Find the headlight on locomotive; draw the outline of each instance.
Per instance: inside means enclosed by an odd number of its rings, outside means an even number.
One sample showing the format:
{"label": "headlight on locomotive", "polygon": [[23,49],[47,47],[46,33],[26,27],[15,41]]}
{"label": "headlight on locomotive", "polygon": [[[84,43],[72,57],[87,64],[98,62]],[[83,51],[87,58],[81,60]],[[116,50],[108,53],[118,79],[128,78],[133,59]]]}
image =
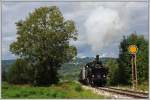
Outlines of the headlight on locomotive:
{"label": "headlight on locomotive", "polygon": [[91,76],[94,78],[94,75]]}
{"label": "headlight on locomotive", "polygon": [[107,75],[103,75],[104,79],[106,76]]}

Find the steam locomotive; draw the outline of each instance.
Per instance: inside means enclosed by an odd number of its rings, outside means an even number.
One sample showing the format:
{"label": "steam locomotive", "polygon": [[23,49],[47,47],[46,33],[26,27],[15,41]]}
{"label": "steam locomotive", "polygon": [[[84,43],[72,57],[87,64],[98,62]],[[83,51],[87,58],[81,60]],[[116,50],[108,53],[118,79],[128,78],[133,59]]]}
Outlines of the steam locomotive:
{"label": "steam locomotive", "polygon": [[96,57],[94,61],[88,63],[84,66],[81,68],[81,71],[79,77],[79,82],[86,85],[97,86],[105,86],[106,82],[106,78],[108,71],[108,69],[103,66],[101,61],[99,59],[99,55],[96,55]]}

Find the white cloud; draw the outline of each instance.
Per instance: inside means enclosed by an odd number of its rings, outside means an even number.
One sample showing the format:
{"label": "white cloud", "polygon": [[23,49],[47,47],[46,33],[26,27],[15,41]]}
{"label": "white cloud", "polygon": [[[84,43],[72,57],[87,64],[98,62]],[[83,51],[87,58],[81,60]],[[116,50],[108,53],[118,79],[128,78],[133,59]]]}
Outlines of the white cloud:
{"label": "white cloud", "polygon": [[[78,56],[89,56],[97,54],[95,53],[99,53],[103,56],[116,56],[118,51],[118,45],[119,41],[122,37],[122,35],[126,35],[131,34],[129,33],[137,30],[137,33],[146,34],[147,37],[148,31],[147,23],[148,19],[148,15],[147,11],[144,11],[148,8],[146,3],[129,3],[119,2],[115,3],[111,2],[79,2],[75,3],[61,2],[50,2],[40,3],[36,2],[32,3],[32,2],[21,3],[17,2],[19,3],[9,3],[3,4],[3,19],[2,23],[3,35],[2,33],[3,41],[2,40],[3,44],[2,43],[4,49],[2,53],[4,58],[14,57],[13,56],[9,51],[9,47],[10,43],[15,40],[16,32],[16,27],[14,23],[19,20],[21,19],[25,19],[27,16],[29,12],[33,11],[34,8],[37,8],[41,6],[51,6],[55,5],[58,6],[66,19],[71,19],[75,21],[78,30],[79,36],[78,40],[70,43],[73,44],[77,46],[79,53],[78,51]],[[91,46],[92,50],[89,49]]]}
{"label": "white cloud", "polygon": [[[146,3],[115,3],[117,4],[111,3],[105,3],[98,6],[97,4],[92,10],[90,5],[90,10],[84,24],[86,32],[85,32],[84,36],[84,40],[82,39],[80,40],[85,41],[86,41],[92,49],[93,53],[108,56],[115,56],[118,54],[119,48],[119,43],[122,38],[123,35],[128,35],[132,33],[130,32],[139,31],[136,33],[141,34],[144,32],[146,32],[146,34],[142,34],[146,36],[147,36],[148,32],[147,24],[146,24],[148,20],[147,6]],[[111,50],[114,48],[116,49],[111,52]],[[115,51],[117,51],[117,53],[113,53]],[[105,50],[108,49],[110,50]]]}

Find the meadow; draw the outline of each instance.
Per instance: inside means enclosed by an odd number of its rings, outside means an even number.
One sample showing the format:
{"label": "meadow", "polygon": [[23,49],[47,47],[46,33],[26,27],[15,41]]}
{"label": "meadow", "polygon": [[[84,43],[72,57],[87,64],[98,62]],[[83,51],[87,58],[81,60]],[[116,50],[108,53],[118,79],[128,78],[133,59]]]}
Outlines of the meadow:
{"label": "meadow", "polygon": [[61,82],[55,85],[52,85],[48,87],[35,87],[28,85],[11,85],[6,82],[3,82],[2,85],[2,98],[7,99],[11,98],[16,99],[14,98],[31,99],[59,99],[63,98],[74,99],[72,98],[79,99],[103,99],[104,97],[105,96],[101,96],[93,93],[92,91],[83,89],[80,84],[79,84],[75,82]]}

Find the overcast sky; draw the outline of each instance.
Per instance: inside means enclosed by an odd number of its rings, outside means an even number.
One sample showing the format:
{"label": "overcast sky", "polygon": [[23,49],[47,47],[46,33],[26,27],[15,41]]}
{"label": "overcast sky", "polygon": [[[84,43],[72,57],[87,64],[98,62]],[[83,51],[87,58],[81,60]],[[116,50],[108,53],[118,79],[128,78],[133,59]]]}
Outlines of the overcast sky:
{"label": "overcast sky", "polygon": [[74,42],[72,41],[71,40],[71,44],[76,46],[78,50],[78,57],[92,57],[98,54],[103,57],[118,57],[119,49],[119,43],[122,38],[123,34],[127,36],[136,30],[137,34],[143,34],[148,40],[148,7],[147,2],[73,2],[75,3],[69,2],[16,2],[6,2],[2,4],[2,59],[13,59],[17,58],[9,51],[9,46],[12,42],[16,40],[16,29],[15,22],[22,19],[24,20],[27,17],[29,12],[33,12],[35,8],[38,8],[42,6],[57,6],[61,9],[60,10],[65,18],[67,20],[71,19],[75,21],[78,30],[79,36],[78,35],[78,40]]}

